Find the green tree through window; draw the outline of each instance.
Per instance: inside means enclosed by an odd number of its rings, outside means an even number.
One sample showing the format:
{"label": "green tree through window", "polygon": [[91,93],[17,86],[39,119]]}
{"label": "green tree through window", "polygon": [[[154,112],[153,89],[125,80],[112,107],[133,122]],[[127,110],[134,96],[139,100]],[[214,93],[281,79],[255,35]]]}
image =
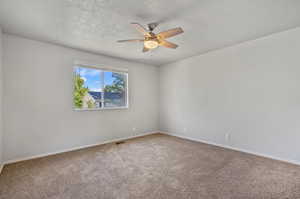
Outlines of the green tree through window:
{"label": "green tree through window", "polygon": [[88,88],[84,87],[84,81],[81,77],[80,74],[76,74],[75,77],[75,83],[73,97],[74,95],[74,103],[76,108],[82,108],[83,104],[83,98],[88,92]]}
{"label": "green tree through window", "polygon": [[118,73],[113,73],[112,76],[114,79],[112,84],[110,85],[106,85],[104,89],[105,92],[120,93],[124,91],[125,87],[125,80],[123,75]]}

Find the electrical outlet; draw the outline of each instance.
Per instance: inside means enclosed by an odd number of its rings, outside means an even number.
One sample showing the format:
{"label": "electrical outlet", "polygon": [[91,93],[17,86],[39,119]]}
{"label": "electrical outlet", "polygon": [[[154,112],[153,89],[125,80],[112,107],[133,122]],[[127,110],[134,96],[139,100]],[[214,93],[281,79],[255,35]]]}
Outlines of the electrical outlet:
{"label": "electrical outlet", "polygon": [[132,130],[132,134],[134,137],[137,133],[137,131],[136,127],[133,127]]}
{"label": "electrical outlet", "polygon": [[187,128],[185,126],[183,129],[184,134],[185,133],[187,132]]}
{"label": "electrical outlet", "polygon": [[225,141],[228,142],[229,142],[230,138],[230,134],[228,133],[226,133],[225,136]]}

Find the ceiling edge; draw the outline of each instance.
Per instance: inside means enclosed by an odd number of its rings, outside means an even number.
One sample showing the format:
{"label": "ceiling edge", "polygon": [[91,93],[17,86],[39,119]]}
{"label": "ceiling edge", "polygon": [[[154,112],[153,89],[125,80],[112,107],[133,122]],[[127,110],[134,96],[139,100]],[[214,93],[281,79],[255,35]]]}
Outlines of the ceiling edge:
{"label": "ceiling edge", "polygon": [[89,53],[95,55],[103,56],[114,59],[117,59],[121,61],[137,63],[138,64],[148,65],[151,66],[158,67],[161,65],[155,64],[150,64],[132,59],[128,59],[121,57],[116,56],[108,55],[107,54],[89,50],[70,45],[62,44],[60,42],[40,39],[34,38],[14,33],[8,32],[2,29],[2,33],[7,35],[11,35],[13,36],[22,38],[34,41],[36,41],[49,44],[71,49],[80,51],[85,53]]}
{"label": "ceiling edge", "polygon": [[231,44],[222,46],[223,47],[214,48],[198,53],[195,54],[182,59],[179,59],[175,61],[167,62],[168,63],[157,65],[160,67],[166,65],[167,65],[178,62],[195,57],[202,55],[203,55],[214,52],[228,48],[234,47],[246,43],[262,39],[267,38],[267,37],[282,33],[290,31],[295,29],[300,28],[300,25],[298,25],[293,27],[292,27],[282,30],[272,32],[264,34],[260,36],[254,38],[246,39],[248,40],[243,40],[236,42],[235,42]]}

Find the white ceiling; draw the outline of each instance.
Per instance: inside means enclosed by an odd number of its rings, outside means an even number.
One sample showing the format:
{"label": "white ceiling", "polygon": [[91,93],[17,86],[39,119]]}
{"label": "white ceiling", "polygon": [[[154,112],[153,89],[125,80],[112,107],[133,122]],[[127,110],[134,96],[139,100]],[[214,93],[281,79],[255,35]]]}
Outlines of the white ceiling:
{"label": "white ceiling", "polygon": [[[89,51],[130,60],[156,65],[164,64],[216,49],[253,39],[276,32],[300,26],[300,0],[0,0],[0,24],[6,33],[10,33],[34,39],[56,43]],[[141,38],[141,35],[130,26],[129,22],[137,22],[144,24],[155,21],[161,22],[156,31],[161,31],[179,26],[183,28],[186,32],[169,40],[180,45],[176,50],[163,48],[159,48],[147,53],[142,53],[142,43],[116,43],[116,40],[122,39]]]}

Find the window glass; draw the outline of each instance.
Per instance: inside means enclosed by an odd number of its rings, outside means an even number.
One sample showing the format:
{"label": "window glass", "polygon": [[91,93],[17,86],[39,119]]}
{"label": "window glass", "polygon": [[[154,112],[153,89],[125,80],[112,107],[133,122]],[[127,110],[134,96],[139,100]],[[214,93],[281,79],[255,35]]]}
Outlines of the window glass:
{"label": "window glass", "polygon": [[118,108],[127,107],[127,73],[111,71],[94,68],[92,68],[77,66],[79,67],[75,67],[74,83],[73,100],[74,105],[75,109],[84,109],[82,110],[89,109]]}
{"label": "window glass", "polygon": [[104,107],[121,107],[126,105],[126,88],[125,90],[126,82],[126,75],[121,73],[113,72],[104,72]]}

